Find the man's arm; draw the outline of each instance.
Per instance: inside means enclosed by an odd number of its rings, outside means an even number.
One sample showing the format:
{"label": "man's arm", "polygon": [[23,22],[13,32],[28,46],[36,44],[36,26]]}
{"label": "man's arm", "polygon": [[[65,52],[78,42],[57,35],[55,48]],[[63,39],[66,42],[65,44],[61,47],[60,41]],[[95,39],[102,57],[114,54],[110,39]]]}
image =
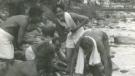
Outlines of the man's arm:
{"label": "man's arm", "polygon": [[83,15],[80,15],[75,13],[71,13],[71,17],[72,15],[73,19],[77,19],[78,20],[80,24],[79,25],[78,24],[76,28],[72,29],[72,32],[76,31],[78,29],[84,25],[89,21],[89,18]]}
{"label": "man's arm", "polygon": [[21,25],[18,33],[18,38],[17,42],[19,46],[21,45],[24,37],[24,33],[26,29],[26,25],[22,25],[22,27]]}
{"label": "man's arm", "polygon": [[110,62],[108,62],[108,56],[106,51],[104,50],[106,50],[104,46],[102,45],[104,44],[98,43],[99,46],[98,46],[101,58],[101,60],[103,64],[104,68],[104,72],[105,76],[111,76],[111,69],[110,71],[111,67],[110,64],[109,66]]}

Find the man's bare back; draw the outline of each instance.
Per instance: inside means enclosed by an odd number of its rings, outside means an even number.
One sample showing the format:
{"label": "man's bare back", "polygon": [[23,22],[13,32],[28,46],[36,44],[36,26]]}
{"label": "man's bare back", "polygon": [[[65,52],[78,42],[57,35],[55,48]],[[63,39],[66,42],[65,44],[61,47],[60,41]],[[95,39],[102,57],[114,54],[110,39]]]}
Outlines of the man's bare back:
{"label": "man's bare back", "polygon": [[18,16],[13,16],[9,18],[4,22],[1,24],[1,28],[7,32],[9,33],[16,38],[18,34],[20,28],[21,29],[22,27],[23,31],[24,31],[26,27],[26,26],[28,23],[28,16],[22,15],[16,15]]}

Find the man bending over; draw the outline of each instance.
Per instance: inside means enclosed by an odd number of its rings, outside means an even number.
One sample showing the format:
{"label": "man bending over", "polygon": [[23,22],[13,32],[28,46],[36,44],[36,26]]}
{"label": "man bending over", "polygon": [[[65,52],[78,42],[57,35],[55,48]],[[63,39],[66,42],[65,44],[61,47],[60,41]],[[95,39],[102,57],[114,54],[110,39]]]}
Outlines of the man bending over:
{"label": "man bending over", "polygon": [[0,58],[3,59],[13,59],[14,57],[14,51],[13,42],[12,44],[13,40],[17,42],[19,47],[20,46],[21,46],[23,40],[24,34],[26,30],[26,28],[27,28],[29,24],[36,24],[40,22],[41,21],[42,11],[40,7],[36,6],[35,6],[31,8],[30,9],[28,15],[19,15],[13,16],[9,18],[4,22],[1,24],[0,33],[0,43],[1,41],[0,46],[0,51],[1,49],[0,54]]}

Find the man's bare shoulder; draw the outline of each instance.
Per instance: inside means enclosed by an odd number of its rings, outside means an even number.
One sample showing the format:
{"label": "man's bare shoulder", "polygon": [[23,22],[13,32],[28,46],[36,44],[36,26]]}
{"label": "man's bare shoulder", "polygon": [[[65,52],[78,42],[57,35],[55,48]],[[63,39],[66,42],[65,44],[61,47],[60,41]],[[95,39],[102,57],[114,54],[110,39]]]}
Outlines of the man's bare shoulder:
{"label": "man's bare shoulder", "polygon": [[7,19],[7,20],[2,23],[1,22],[1,26],[5,25],[3,26],[7,25],[6,26],[18,24],[26,23],[26,16],[24,15],[15,15],[17,16],[12,16],[8,18]]}
{"label": "man's bare shoulder", "polygon": [[99,29],[88,29],[87,31],[86,29],[83,35],[84,36],[85,36],[89,35],[93,37],[93,36],[96,37],[102,37],[102,36],[105,32]]}
{"label": "man's bare shoulder", "polygon": [[19,25],[23,25],[27,24],[27,18],[29,18],[25,15],[15,15],[17,16],[13,16],[9,18],[10,19],[6,21],[9,21],[14,22],[18,24]]}
{"label": "man's bare shoulder", "polygon": [[71,16],[71,17],[79,19],[79,20],[88,19],[88,17],[84,15],[79,14],[74,12],[69,12]]}
{"label": "man's bare shoulder", "polygon": [[10,19],[15,20],[26,18],[26,15],[14,15],[16,16],[12,16],[8,18],[6,19],[8,20],[12,20]]}

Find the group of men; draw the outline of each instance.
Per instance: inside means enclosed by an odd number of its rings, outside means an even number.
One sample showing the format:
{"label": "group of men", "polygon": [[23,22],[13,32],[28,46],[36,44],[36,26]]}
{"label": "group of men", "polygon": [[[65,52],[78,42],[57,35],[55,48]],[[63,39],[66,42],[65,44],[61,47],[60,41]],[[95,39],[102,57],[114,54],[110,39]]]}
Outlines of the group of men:
{"label": "group of men", "polygon": [[[50,23],[50,21],[46,20],[45,23],[42,23],[43,19],[43,14],[44,12],[41,7],[37,6],[31,7],[27,15],[19,15],[13,16],[7,19],[5,22],[1,23],[0,32],[0,59],[11,60],[15,59],[14,58],[14,49],[15,45],[13,44],[15,41],[19,49],[23,47],[24,48],[23,46],[27,46],[26,50],[25,48],[26,54],[26,59],[29,60],[34,60],[36,61],[37,69],[39,73],[40,76],[56,76],[52,73],[55,72],[60,72],[60,70],[71,76],[75,75],[76,76],[85,76],[89,75],[98,76],[111,76],[112,71],[111,58],[110,60],[109,49],[108,39],[107,34],[103,32],[98,30],[93,30],[87,29],[86,31],[83,27],[89,20],[89,18],[85,16],[70,12],[65,11],[63,6],[59,5],[57,5],[55,9],[53,11],[55,14],[57,18],[56,19],[56,23],[54,22]],[[56,55],[59,59],[55,61],[54,62]],[[61,62],[59,65],[59,61],[57,64],[55,63],[59,60]],[[34,35],[31,34],[34,33]],[[36,39],[31,39],[34,38]],[[63,69],[60,68],[62,67]],[[53,70],[56,69],[55,71]]]}

